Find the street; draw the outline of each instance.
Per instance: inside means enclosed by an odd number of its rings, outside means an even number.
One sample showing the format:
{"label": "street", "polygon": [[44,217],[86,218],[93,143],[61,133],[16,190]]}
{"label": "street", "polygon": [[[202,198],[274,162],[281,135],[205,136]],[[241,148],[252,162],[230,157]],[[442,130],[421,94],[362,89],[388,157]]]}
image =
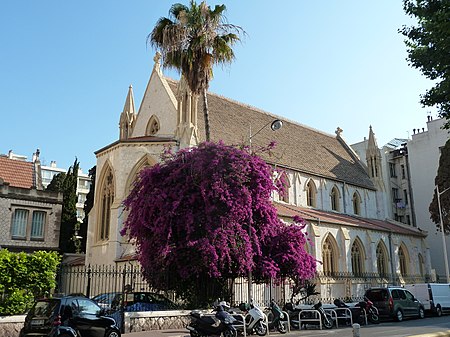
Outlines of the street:
{"label": "street", "polygon": [[[400,322],[389,321],[383,322],[378,325],[370,324],[366,326],[361,326],[360,331],[360,337],[404,337],[427,333],[437,332],[450,330],[450,316],[437,317],[427,317],[424,319],[413,319]],[[292,330],[287,336],[299,336],[303,337],[318,336],[353,337],[352,327],[341,327],[328,330],[322,330],[311,328],[307,330]],[[277,335],[282,336],[277,332],[272,331],[269,335],[273,336]]]}

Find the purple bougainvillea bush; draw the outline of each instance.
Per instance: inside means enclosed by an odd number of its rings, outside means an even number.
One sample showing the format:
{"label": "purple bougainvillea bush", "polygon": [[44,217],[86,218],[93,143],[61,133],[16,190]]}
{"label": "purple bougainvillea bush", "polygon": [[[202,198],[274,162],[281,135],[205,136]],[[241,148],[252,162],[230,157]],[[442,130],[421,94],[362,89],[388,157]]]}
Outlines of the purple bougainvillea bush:
{"label": "purple bougainvillea bush", "polygon": [[303,230],[303,221],[297,217],[292,224],[285,224],[279,219],[271,198],[273,192],[280,188],[273,180],[275,175],[272,168],[258,156],[250,153],[246,148],[241,149],[221,143],[207,142],[193,148],[181,150],[174,154],[166,153],[161,163],[144,169],[140,174],[131,193],[124,202],[128,214],[121,233],[135,240],[138,258],[143,268],[146,279],[153,286],[159,289],[183,291],[181,283],[187,285],[206,279],[228,279],[247,275],[250,269],[258,282],[269,278],[292,277],[307,279],[314,275],[316,268],[316,260],[304,250],[308,242]]}

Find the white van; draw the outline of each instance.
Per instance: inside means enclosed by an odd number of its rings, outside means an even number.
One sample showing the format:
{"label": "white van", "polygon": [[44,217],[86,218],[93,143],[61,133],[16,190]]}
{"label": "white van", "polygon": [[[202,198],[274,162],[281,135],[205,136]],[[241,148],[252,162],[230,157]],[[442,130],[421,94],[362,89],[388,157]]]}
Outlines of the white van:
{"label": "white van", "polygon": [[419,284],[414,284],[404,285],[405,289],[409,290],[417,299],[421,301],[424,306],[425,310],[430,311],[436,315],[440,316],[444,313],[450,313],[450,283],[421,283]]}

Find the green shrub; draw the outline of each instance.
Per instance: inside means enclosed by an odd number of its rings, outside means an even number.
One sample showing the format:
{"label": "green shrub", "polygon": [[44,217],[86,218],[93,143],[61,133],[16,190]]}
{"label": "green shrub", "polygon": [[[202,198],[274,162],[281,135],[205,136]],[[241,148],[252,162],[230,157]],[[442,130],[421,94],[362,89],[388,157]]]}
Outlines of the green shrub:
{"label": "green shrub", "polygon": [[31,306],[35,298],[43,296],[50,293],[51,289],[55,288],[56,284],[56,273],[61,258],[57,252],[38,251],[32,254],[20,253],[12,253],[5,249],[0,249],[0,315],[5,315],[24,314]]}

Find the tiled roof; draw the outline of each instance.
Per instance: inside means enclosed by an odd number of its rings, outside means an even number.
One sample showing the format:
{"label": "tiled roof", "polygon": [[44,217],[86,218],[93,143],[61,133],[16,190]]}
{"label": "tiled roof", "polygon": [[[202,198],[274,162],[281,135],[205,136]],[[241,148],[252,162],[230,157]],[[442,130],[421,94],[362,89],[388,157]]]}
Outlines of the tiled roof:
{"label": "tiled roof", "polygon": [[[371,189],[376,189],[357,157],[353,153],[344,143],[333,135],[328,134],[244,104],[231,100],[215,94],[208,93],[208,103],[210,119],[211,140],[215,141],[222,140],[227,144],[248,144],[250,133],[250,125],[254,136],[264,125],[269,124],[262,131],[252,138],[252,146],[255,150],[260,146],[267,146],[271,141],[275,141],[277,145],[270,156],[267,152],[259,154],[268,162],[308,174],[328,178]],[[203,100],[200,98],[198,110],[198,133],[201,141],[204,140]],[[272,131],[269,125],[275,119],[280,119],[284,122],[281,130]],[[170,87],[175,95],[177,90],[177,82],[167,78]]]}
{"label": "tiled roof", "polygon": [[10,186],[30,189],[34,186],[33,171],[34,173],[33,163],[19,160],[10,159],[4,156],[0,156],[0,177],[5,183],[9,183]]}
{"label": "tiled roof", "polygon": [[297,215],[306,220],[307,222],[312,221],[321,224],[328,224],[341,225],[385,232],[393,232],[399,234],[411,235],[425,237],[427,232],[423,232],[419,229],[400,224],[376,219],[369,219],[345,214],[314,209],[278,203],[274,203],[279,216],[292,218],[293,216]]}

